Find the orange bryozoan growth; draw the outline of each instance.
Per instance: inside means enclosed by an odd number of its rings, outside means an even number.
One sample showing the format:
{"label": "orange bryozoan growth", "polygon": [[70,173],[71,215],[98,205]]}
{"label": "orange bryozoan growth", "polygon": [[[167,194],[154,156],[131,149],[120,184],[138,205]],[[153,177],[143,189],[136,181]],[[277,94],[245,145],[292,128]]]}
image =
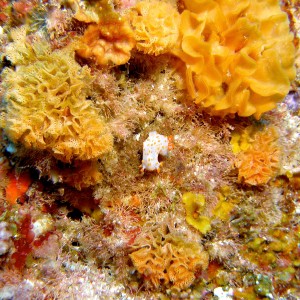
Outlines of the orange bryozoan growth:
{"label": "orange bryozoan growth", "polygon": [[295,75],[294,61],[295,57],[295,51],[293,43],[293,36],[289,31],[289,24],[287,16],[280,8],[278,1],[272,0],[259,1],[255,0],[230,1],[210,0],[185,0],[186,10],[181,14],[180,37],[178,47],[173,51],[186,65],[186,83],[189,94],[197,104],[209,109],[212,113],[222,115],[236,113],[241,116],[254,116],[259,119],[261,114],[275,107],[277,102],[283,99],[289,90],[290,83]]}
{"label": "orange bryozoan growth", "polygon": [[132,30],[126,18],[120,18],[114,18],[108,21],[105,20],[101,21],[97,24],[90,24],[84,34],[79,43],[79,45],[76,51],[79,56],[90,59],[95,59],[96,63],[100,65],[114,64],[117,65],[125,64],[130,58],[130,52],[135,44]]}
{"label": "orange bryozoan growth", "polygon": [[238,180],[251,185],[258,185],[267,183],[271,179],[278,173],[280,166],[280,155],[281,153],[280,148],[278,145],[278,135],[274,127],[268,127],[261,131],[260,131],[255,134],[251,143],[247,150],[239,152],[237,155],[236,165],[238,169]]}
{"label": "orange bryozoan growth", "polygon": [[166,233],[164,228],[162,232],[160,230],[153,232],[149,232],[149,235],[141,236],[136,239],[133,246],[137,250],[129,254],[134,266],[140,274],[142,274],[146,281],[145,284],[149,287],[158,288],[162,285],[165,287],[171,287],[178,290],[187,288],[193,283],[196,278],[195,273],[200,270],[204,270],[207,268],[209,259],[208,253],[204,251],[201,245],[195,242],[188,242],[170,233]]}
{"label": "orange bryozoan growth", "polygon": [[179,35],[179,27],[180,17],[178,12],[171,4],[158,1],[141,1],[132,9],[131,18],[131,23],[134,30],[134,37],[137,43],[136,48],[146,54],[152,54],[157,55],[168,52],[174,47]]}

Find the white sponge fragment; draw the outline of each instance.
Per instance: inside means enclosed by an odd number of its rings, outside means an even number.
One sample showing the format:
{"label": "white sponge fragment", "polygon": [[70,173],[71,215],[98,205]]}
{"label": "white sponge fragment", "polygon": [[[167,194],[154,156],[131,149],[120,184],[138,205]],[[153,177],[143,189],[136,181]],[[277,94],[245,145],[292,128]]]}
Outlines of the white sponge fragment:
{"label": "white sponge fragment", "polygon": [[160,164],[158,160],[158,155],[166,156],[167,155],[170,148],[169,139],[168,137],[159,134],[155,131],[153,131],[149,133],[149,137],[144,141],[143,146],[142,171],[146,170],[150,171],[154,171],[155,170],[159,171]]}
{"label": "white sponge fragment", "polygon": [[233,298],[234,292],[233,294],[233,289],[231,288],[228,289],[228,291],[224,291],[222,287],[218,287],[214,289],[214,296],[218,298],[220,300],[232,300]]}

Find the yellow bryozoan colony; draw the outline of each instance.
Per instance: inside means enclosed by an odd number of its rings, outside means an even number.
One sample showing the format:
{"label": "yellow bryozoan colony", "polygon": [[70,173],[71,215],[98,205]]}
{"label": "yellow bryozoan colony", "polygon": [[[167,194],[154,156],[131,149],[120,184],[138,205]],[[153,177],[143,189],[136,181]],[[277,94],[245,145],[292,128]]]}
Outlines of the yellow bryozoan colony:
{"label": "yellow bryozoan colony", "polygon": [[196,103],[209,109],[212,113],[222,115],[237,113],[241,116],[247,116],[254,115],[257,119],[265,112],[274,108],[277,102],[283,99],[288,92],[291,80],[295,77],[295,70],[294,66],[295,52],[292,33],[289,32],[289,24],[287,15],[281,11],[278,1],[272,0],[257,1],[243,0],[242,1],[184,0],[186,9],[181,15],[180,36],[178,47],[174,52],[186,65],[186,82],[189,93]]}
{"label": "yellow bryozoan colony", "polygon": [[104,122],[101,118],[98,111],[87,98],[93,78],[88,67],[81,67],[74,61],[74,53],[71,49],[62,51],[62,50],[51,51],[47,43],[41,41],[31,44],[27,43],[24,27],[12,33],[13,43],[8,47],[6,55],[16,66],[15,70],[7,68],[3,71],[3,83],[6,88],[5,101],[5,110],[1,118],[1,126],[10,140],[14,143],[19,143],[27,148],[37,150],[46,150],[58,159],[64,162],[69,162],[74,159],[81,160],[97,159],[104,153],[111,150],[113,141],[112,136],[107,130]]}
{"label": "yellow bryozoan colony", "polygon": [[137,43],[136,48],[146,54],[152,54],[157,55],[168,52],[174,47],[179,35],[179,27],[180,17],[178,12],[171,4],[157,1],[140,1],[132,10],[131,19],[131,23],[134,30],[134,36]]}

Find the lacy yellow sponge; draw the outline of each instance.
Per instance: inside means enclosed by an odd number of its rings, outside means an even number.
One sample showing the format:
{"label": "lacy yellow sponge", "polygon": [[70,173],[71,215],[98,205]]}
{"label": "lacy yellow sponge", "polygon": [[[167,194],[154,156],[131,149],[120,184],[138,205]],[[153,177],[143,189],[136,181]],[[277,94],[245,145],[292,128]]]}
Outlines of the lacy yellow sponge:
{"label": "lacy yellow sponge", "polygon": [[295,52],[293,41],[293,36],[289,29],[288,17],[280,8],[278,1],[270,0],[258,1],[240,0],[242,1],[185,0],[186,9],[181,15],[179,47],[173,51],[186,65],[186,81],[188,92],[197,104],[209,109],[212,113],[222,115],[236,113],[241,116],[247,116],[254,115],[257,119],[266,111],[273,109],[278,101],[282,100],[289,91],[290,83],[295,78],[295,70],[294,66]]}
{"label": "lacy yellow sponge", "polygon": [[[68,162],[74,159],[81,160],[97,159],[104,153],[111,150],[113,141],[112,136],[107,130],[99,112],[87,98],[92,80],[89,68],[79,66],[74,59],[74,51],[60,50],[51,52],[46,43],[37,43],[33,45],[35,57],[31,57],[32,63],[27,65],[17,65],[16,70],[6,68],[3,73],[3,83],[6,88],[5,99],[5,110],[1,117],[1,126],[10,140],[15,143],[19,143],[30,149],[45,150],[61,161]],[[12,43],[12,49],[19,44],[19,40]]]}
{"label": "lacy yellow sponge", "polygon": [[158,1],[141,1],[132,9],[131,22],[134,32],[134,36],[137,43],[136,48],[146,54],[158,55],[169,51],[174,47],[179,35],[179,27],[180,17],[178,12],[171,4]]}

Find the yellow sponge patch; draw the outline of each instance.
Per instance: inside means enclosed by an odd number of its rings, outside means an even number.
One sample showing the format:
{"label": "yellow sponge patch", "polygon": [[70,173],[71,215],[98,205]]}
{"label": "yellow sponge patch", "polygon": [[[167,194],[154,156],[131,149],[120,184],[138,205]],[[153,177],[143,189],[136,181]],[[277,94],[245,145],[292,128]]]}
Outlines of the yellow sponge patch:
{"label": "yellow sponge patch", "polygon": [[202,213],[205,203],[205,199],[203,195],[201,194],[194,193],[190,192],[185,192],[182,197],[182,200],[185,205],[186,213],[186,221],[192,226],[198,230],[203,234],[205,234],[209,231],[211,230],[211,223],[209,218],[200,214]]}

